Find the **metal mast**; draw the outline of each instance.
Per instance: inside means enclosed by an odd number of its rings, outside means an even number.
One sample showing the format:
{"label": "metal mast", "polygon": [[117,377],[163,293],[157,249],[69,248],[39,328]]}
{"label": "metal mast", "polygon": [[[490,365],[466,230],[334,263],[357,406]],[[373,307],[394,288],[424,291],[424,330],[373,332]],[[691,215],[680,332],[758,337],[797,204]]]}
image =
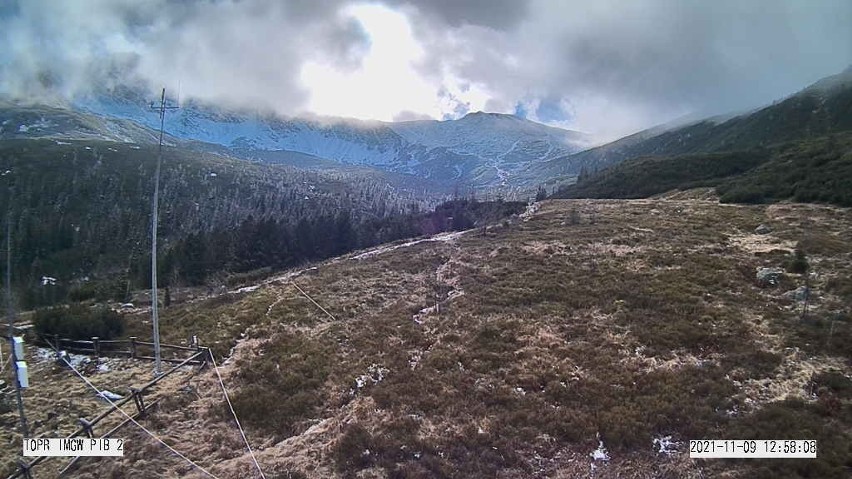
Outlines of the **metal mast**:
{"label": "metal mast", "polygon": [[178,108],[173,106],[166,106],[165,91],[164,87],[162,91],[160,104],[156,105],[152,103],[151,108],[159,113],[161,124],[159,138],[157,160],[154,183],[154,192],[152,204],[152,246],[151,263],[152,307],[153,336],[155,360],[155,375],[159,376],[162,373],[161,368],[161,359],[160,342],[158,318],[158,297],[157,274],[157,241],[158,219],[159,181],[162,159],[162,151],[164,131],[164,120],[166,110]]}
{"label": "metal mast", "polygon": [[8,337],[10,348],[10,359],[11,365],[14,372],[14,378],[18,408],[20,417],[21,431],[24,439],[29,435],[27,420],[25,415],[17,365],[17,361],[24,358],[18,358],[15,350],[14,339],[14,309],[12,301],[11,282],[11,231],[12,209],[11,204],[13,195],[11,186],[9,189],[9,196],[6,231],[7,242],[6,249],[6,299],[7,305]]}

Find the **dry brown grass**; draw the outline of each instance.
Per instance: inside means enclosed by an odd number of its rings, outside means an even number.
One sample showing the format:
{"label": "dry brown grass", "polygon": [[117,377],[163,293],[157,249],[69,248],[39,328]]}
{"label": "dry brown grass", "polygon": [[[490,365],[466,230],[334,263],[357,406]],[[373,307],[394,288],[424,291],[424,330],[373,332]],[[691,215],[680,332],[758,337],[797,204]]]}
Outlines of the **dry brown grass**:
{"label": "dry brown grass", "polygon": [[[697,464],[681,453],[668,458],[652,452],[652,439],[670,434],[677,442],[702,437],[739,437],[747,428],[765,434],[818,436],[827,448],[817,467],[827,478],[842,472],[842,451],[829,444],[850,444],[850,396],[840,385],[816,394],[813,379],[837,370],[836,382],[852,375],[848,345],[851,338],[844,274],[852,264],[852,214],[848,210],[805,205],[733,206],[672,196],[666,200],[546,202],[518,223],[470,232],[440,241],[426,241],[338,258],[301,273],[261,282],[256,290],[173,307],[165,314],[163,331],[173,343],[196,333],[222,357],[236,345],[224,373],[263,465],[283,478],[292,469],[311,477],[588,477],[599,433],[613,459],[596,463],[595,477],[699,477],[703,474],[761,475],[743,463]],[[207,441],[190,449],[225,477],[245,477],[248,460],[231,437],[233,429],[209,385],[201,398],[163,414],[163,433],[179,439],[203,424]],[[803,276],[788,274],[778,288],[761,288],[754,279],[757,267],[782,265],[797,244],[806,244],[815,294],[809,323],[798,321],[798,305],[781,295],[803,283]],[[335,317],[328,318],[286,280],[292,279]],[[755,237],[752,230],[763,222],[773,227],[771,234]],[[795,467],[780,472],[793,477],[803,472]]]}
{"label": "dry brown grass", "polygon": [[[78,418],[92,418],[109,407],[107,401],[96,397],[96,393],[69,369],[57,365],[47,349],[31,346],[26,349],[29,368],[30,388],[24,390],[23,398],[29,426],[30,437],[65,437],[79,428]],[[99,363],[92,362],[79,367],[87,379],[98,388],[122,395],[129,394],[129,388],[141,386],[153,378],[153,362],[118,358],[102,358]],[[161,381],[146,394],[145,401],[149,403],[159,398],[166,398],[163,407],[172,407],[188,397],[195,398],[190,389],[184,389],[194,374],[194,368],[188,366]],[[0,431],[0,440],[11,446],[3,449],[2,460],[2,474],[14,472],[16,457],[20,455],[21,446],[20,435],[17,429],[18,419],[17,408],[0,415],[4,426]],[[38,465],[34,471],[37,477],[51,477],[67,464],[70,458],[53,458]],[[116,425],[125,418],[120,413],[114,412],[95,427],[95,434],[102,434]],[[131,401],[122,408],[131,415],[137,411]],[[132,424],[112,437],[124,437],[128,430],[133,430]]]}

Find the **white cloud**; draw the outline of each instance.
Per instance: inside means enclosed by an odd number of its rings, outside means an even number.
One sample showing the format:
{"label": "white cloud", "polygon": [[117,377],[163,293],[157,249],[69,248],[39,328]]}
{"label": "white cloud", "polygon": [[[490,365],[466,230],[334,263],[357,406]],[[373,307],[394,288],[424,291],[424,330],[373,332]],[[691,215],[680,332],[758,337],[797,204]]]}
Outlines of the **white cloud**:
{"label": "white cloud", "polygon": [[439,113],[434,86],[418,75],[411,65],[424,55],[422,49],[413,37],[408,21],[404,15],[378,5],[360,5],[347,8],[341,14],[357,20],[369,38],[369,46],[358,67],[352,70],[341,69],[334,62],[309,60],[301,68],[300,82],[310,97],[305,108],[310,112],[322,115],[344,116],[366,119],[390,120],[403,110],[434,116]]}
{"label": "white cloud", "polygon": [[534,113],[543,100],[561,106],[566,118],[544,118],[554,124],[610,137],[667,121],[690,111],[711,113],[757,106],[792,92],[813,81],[846,68],[852,58],[852,2],[837,0],[814,2],[770,0],[695,2],[679,0],[593,1],[531,0],[379,0],[368,4],[346,0],[279,1],[267,0],[82,0],[63,2],[48,0],[6,0],[0,7],[0,91],[31,98],[53,95],[68,97],[117,84],[143,85],[153,91],[163,85],[173,91],[180,82],[183,96],[292,115],[301,112],[380,119],[457,116],[471,110],[512,112],[519,101]]}

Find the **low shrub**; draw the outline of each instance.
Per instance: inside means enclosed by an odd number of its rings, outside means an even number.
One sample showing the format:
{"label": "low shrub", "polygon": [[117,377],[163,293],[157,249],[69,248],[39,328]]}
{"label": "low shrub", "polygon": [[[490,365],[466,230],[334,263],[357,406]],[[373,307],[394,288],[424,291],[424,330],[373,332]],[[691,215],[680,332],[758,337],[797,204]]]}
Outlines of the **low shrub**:
{"label": "low shrub", "polygon": [[86,282],[72,288],[68,293],[68,298],[70,301],[79,302],[90,300],[103,301],[113,300],[118,301],[127,301],[127,296],[126,279],[120,278],[116,278],[111,280],[95,281]]}
{"label": "low shrub", "polygon": [[98,307],[92,308],[79,304],[68,307],[61,307],[47,308],[36,311],[34,318],[34,326],[37,334],[49,336],[57,335],[63,338],[79,340],[86,339],[96,336],[102,339],[109,339],[117,337],[124,333],[126,322],[124,316],[106,307]]}
{"label": "low shrub", "polygon": [[343,471],[359,470],[370,466],[373,461],[370,449],[372,446],[373,438],[369,432],[362,426],[358,424],[350,424],[345,427],[344,432],[333,448],[333,454],[338,468]]}
{"label": "low shrub", "polygon": [[[254,427],[283,439],[299,432],[305,420],[316,417],[326,399],[323,387],[333,363],[333,352],[311,340],[300,336],[287,336],[281,335],[273,338],[264,348],[261,359],[238,362],[240,387],[232,397],[234,409],[247,426]],[[224,416],[228,415],[227,408],[218,411]]]}
{"label": "low shrub", "polygon": [[807,272],[809,268],[809,264],[805,254],[803,250],[799,248],[796,248],[794,256],[786,265],[786,270],[791,273],[799,274],[803,274]]}

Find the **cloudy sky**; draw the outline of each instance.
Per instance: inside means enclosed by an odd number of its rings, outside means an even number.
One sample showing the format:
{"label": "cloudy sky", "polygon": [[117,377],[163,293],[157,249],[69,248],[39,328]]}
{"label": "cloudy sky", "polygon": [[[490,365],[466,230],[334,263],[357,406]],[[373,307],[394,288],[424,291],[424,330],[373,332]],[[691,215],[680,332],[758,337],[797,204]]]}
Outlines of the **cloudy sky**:
{"label": "cloudy sky", "polygon": [[372,2],[323,0],[0,0],[0,92],[26,98],[57,96],[69,99],[118,84],[179,90],[182,96],[229,106],[270,110],[289,116],[307,113],[383,120],[456,118],[475,110],[520,114],[530,119],[611,138],[686,115],[719,113],[756,107],[793,92],[822,77],[839,72],[852,63],[852,0],[384,0]]}

